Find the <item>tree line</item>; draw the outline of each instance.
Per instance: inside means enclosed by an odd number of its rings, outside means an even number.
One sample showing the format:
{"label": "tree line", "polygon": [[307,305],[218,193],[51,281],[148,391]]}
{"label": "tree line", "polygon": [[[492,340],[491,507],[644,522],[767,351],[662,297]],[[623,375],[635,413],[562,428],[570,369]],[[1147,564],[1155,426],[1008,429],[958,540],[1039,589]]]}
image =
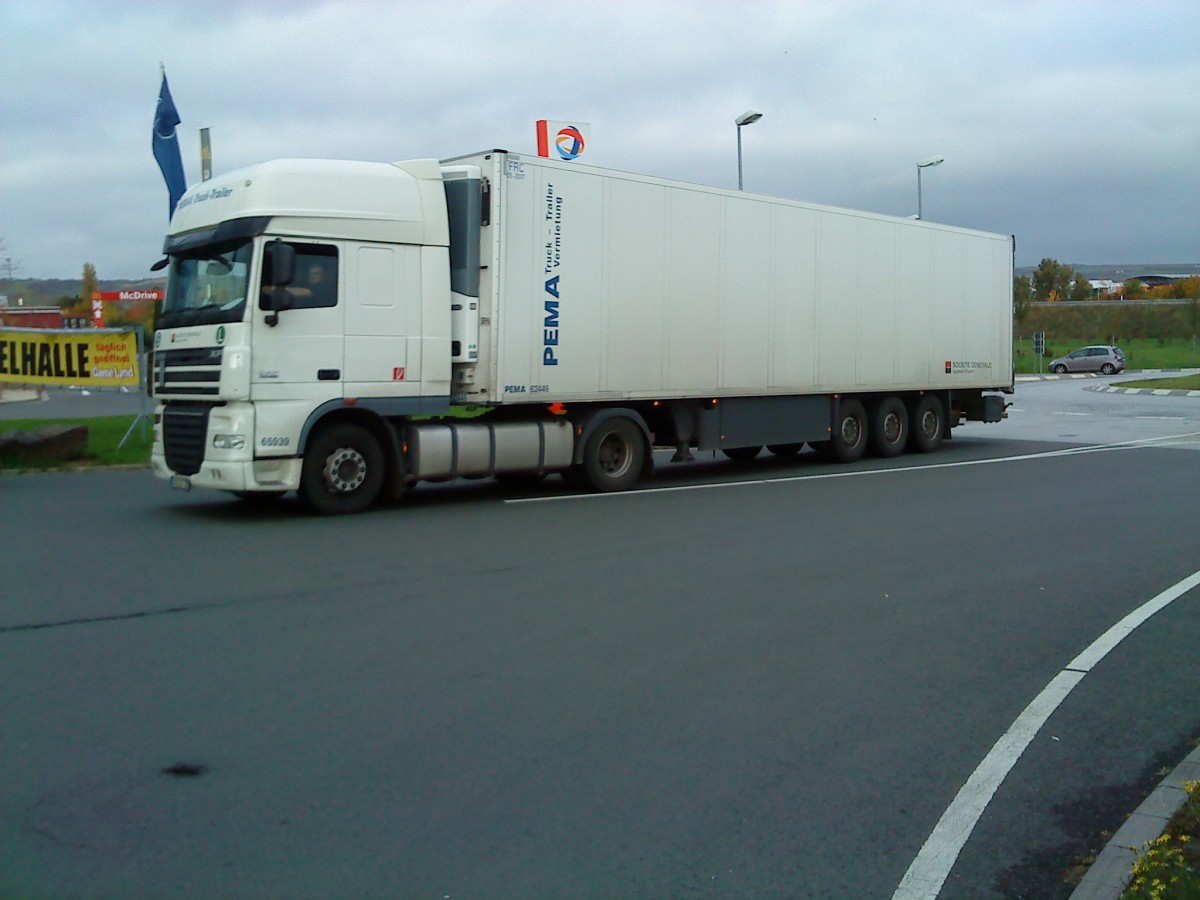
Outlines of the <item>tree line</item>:
{"label": "tree line", "polygon": [[[1014,318],[1019,330],[1023,330],[1030,315],[1032,302],[1075,301],[1087,301],[1094,297],[1089,281],[1086,276],[1052,258],[1044,258],[1032,275],[1015,277],[1013,290]],[[1148,287],[1135,278],[1126,279],[1117,295],[1126,299],[1147,299],[1151,298],[1200,300],[1200,276],[1194,276],[1169,285]],[[1196,303],[1192,303],[1193,310],[1185,317],[1194,321]],[[1144,316],[1133,316],[1132,319],[1149,319]],[[1190,333],[1194,333],[1195,326],[1192,322]],[[1139,326],[1135,329],[1140,332],[1144,329]],[[1142,336],[1126,333],[1131,337]]]}

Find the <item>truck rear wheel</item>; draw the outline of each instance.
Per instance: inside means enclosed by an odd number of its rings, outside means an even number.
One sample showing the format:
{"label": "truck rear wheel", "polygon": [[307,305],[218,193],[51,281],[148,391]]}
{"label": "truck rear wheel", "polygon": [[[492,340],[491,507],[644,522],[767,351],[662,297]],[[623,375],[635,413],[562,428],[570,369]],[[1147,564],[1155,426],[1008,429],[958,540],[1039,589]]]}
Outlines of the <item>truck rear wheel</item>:
{"label": "truck rear wheel", "polygon": [[384,479],[384,455],[378,441],[372,433],[364,427],[349,423],[339,423],[320,431],[309,444],[303,464],[299,496],[308,508],[323,515],[335,515],[361,512],[370,506],[379,495]]}
{"label": "truck rear wheel", "polygon": [[903,452],[908,441],[909,421],[907,411],[904,404],[898,397],[888,396],[875,401],[871,407],[870,426],[870,449],[874,455],[885,458],[895,457]]}
{"label": "truck rear wheel", "polygon": [[796,443],[767,445],[768,451],[773,455],[780,458],[784,458],[793,457],[799,454],[804,448],[804,442]]}
{"label": "truck rear wheel", "polygon": [[919,398],[910,410],[910,428],[908,440],[909,449],[915,452],[926,453],[932,452],[938,448],[942,441],[945,418],[944,408],[939,398],[931,394]]}
{"label": "truck rear wheel", "polygon": [[865,409],[860,401],[851,398],[840,400],[831,435],[824,452],[830,459],[842,463],[849,463],[857,461],[862,458],[866,450],[869,430],[868,421]]}
{"label": "truck rear wheel", "polygon": [[641,431],[633,421],[623,417],[616,417],[605,421],[596,428],[585,445],[582,462],[577,472],[583,482],[595,492],[613,492],[626,490],[634,485],[640,476],[645,462],[646,447]]}

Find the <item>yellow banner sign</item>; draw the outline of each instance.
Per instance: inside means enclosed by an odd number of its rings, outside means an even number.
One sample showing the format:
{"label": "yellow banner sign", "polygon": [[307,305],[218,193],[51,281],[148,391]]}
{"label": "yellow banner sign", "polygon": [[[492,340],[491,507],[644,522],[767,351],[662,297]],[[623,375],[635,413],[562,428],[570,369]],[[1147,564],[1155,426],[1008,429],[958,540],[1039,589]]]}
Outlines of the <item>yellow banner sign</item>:
{"label": "yellow banner sign", "polygon": [[18,383],[31,385],[136,386],[140,384],[140,373],[137,349],[137,335],[133,332],[97,332],[85,330],[14,329],[0,329],[0,382]]}

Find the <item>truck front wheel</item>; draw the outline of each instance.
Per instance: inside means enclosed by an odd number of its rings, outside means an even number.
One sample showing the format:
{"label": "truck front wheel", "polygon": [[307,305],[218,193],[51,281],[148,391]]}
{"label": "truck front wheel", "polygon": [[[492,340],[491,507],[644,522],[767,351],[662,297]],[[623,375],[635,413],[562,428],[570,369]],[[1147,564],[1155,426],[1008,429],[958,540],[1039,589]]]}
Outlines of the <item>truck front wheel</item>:
{"label": "truck front wheel", "polygon": [[303,464],[299,496],[308,508],[325,516],[361,512],[371,505],[379,495],[384,479],[384,455],[378,441],[368,429],[350,423],[340,423],[320,431],[309,444]]}
{"label": "truck front wheel", "polygon": [[585,446],[581,465],[578,473],[586,485],[596,492],[613,492],[626,490],[634,485],[641,474],[645,460],[646,447],[641,431],[633,421],[622,417],[615,417],[600,424],[589,438]]}

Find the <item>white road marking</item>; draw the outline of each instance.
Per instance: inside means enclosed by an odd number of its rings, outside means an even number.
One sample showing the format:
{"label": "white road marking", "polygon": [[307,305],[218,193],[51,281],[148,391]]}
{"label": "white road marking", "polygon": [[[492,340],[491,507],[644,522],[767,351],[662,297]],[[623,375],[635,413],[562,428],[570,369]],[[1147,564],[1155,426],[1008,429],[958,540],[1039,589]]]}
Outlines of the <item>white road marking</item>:
{"label": "white road marking", "polygon": [[1093,414],[1088,413],[1078,412],[1067,412],[1058,411],[1051,413],[1052,415],[1067,416],[1089,417]]}
{"label": "white road marking", "polygon": [[1007,732],[999,739],[960,790],[935,827],[893,894],[893,900],[935,900],[961,851],[990,800],[1036,734],[1066,697],[1105,656],[1148,619],[1200,584],[1199,571],[1147,601],[1115,624],[1063,668],[1017,718]]}
{"label": "white road marking", "polygon": [[1080,454],[1135,449],[1167,442],[1200,437],[1200,431],[1169,436],[1139,439],[1115,443],[1072,447],[1059,450],[992,458],[879,469],[853,469],[818,474],[662,487],[647,488],[623,492],[607,493],[564,494],[510,499],[503,501],[506,505],[564,502],[630,499],[658,494],[710,490],[827,479],[868,477],[872,476],[1057,458]]}
{"label": "white road marking", "polygon": [[[1040,728],[1068,694],[1103,657],[1149,617],[1200,584],[1200,570],[1139,607],[1103,634],[1062,670],[1026,708],[980,764],[943,815],[893,895],[893,900],[934,900],[990,799]],[[558,495],[505,500],[505,504],[517,504],[635,498],[650,494],[719,489],[838,478],[850,478],[1057,458],[1081,454],[1136,449],[1200,437],[1200,432],[1181,434],[994,458],[881,469],[855,470],[808,475],[655,488],[616,493]]]}

